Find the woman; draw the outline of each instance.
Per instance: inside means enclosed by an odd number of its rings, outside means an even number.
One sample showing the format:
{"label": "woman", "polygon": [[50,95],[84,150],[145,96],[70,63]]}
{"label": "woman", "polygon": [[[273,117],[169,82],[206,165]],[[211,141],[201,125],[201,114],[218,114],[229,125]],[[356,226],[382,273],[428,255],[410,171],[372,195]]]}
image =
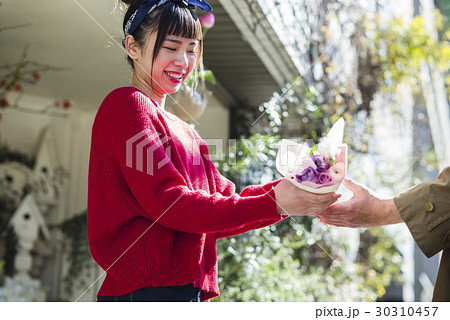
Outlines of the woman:
{"label": "woman", "polygon": [[206,10],[211,9],[205,1],[155,0],[123,1],[130,5],[124,19],[124,45],[133,68],[133,79],[130,87],[116,89],[106,97],[99,109],[93,126],[89,174],[88,207],[88,234],[92,256],[107,274],[98,295],[98,301],[204,301],[219,295],[217,279],[216,239],[275,224],[289,214],[298,215],[317,214],[337,199],[337,194],[315,195],[300,190],[287,181],[275,181],[266,185],[247,187],[240,195],[235,193],[235,186],[219,173],[209,158],[207,145],[190,126],[163,109],[166,95],[177,91],[197,64],[202,52],[201,26],[191,7],[192,3]]}

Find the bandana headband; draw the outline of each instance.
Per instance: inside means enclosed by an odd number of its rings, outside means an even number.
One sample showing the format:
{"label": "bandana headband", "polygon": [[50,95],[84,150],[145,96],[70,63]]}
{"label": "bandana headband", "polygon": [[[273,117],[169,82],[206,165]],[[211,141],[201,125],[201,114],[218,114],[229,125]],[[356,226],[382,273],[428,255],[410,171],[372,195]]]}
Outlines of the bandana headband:
{"label": "bandana headband", "polygon": [[[140,25],[144,20],[146,16],[158,7],[165,4],[170,1],[175,2],[180,2],[187,7],[192,9],[196,6],[200,8],[205,11],[211,11],[212,7],[204,0],[145,0],[141,5],[131,16],[127,22],[124,28],[124,38],[133,33]],[[125,39],[122,42],[125,48]]]}

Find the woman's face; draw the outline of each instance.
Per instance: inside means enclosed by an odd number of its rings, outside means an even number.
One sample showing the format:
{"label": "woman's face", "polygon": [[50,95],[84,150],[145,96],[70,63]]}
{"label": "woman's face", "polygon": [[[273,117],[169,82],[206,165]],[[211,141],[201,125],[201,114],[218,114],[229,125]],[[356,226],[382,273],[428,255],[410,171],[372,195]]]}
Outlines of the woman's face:
{"label": "woman's face", "polygon": [[180,87],[182,83],[189,75],[196,65],[197,59],[197,53],[199,41],[195,39],[191,39],[173,35],[167,35],[163,42],[154,62],[152,71],[152,63],[153,51],[156,39],[156,33],[152,33],[145,46],[135,61],[139,64],[135,66],[135,70],[145,82],[159,97],[163,97],[167,94],[175,93]]}

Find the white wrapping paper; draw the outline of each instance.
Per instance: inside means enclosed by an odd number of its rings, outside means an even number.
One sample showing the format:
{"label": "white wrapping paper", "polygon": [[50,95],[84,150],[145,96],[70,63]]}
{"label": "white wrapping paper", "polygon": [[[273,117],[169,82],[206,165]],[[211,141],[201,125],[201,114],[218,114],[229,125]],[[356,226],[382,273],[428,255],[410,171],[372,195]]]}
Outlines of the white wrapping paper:
{"label": "white wrapping paper", "polygon": [[326,137],[323,138],[317,146],[316,150],[310,155],[311,148],[305,143],[298,143],[292,140],[284,139],[281,141],[276,160],[276,168],[285,178],[298,187],[306,191],[320,194],[332,192],[336,191],[345,177],[347,168],[347,145],[342,142],[344,133],[345,121],[341,117],[331,128]]}

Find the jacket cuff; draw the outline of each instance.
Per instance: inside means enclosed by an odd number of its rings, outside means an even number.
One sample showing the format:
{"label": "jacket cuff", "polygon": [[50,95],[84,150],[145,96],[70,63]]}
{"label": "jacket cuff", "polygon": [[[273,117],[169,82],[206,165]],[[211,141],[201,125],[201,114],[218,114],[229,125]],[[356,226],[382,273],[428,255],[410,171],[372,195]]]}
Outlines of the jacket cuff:
{"label": "jacket cuff", "polygon": [[419,247],[427,257],[431,257],[443,249],[450,248],[449,230],[450,216],[449,204],[445,202],[448,197],[448,191],[446,187],[435,183],[434,181],[429,181],[418,185],[394,197],[395,204],[403,220],[406,224]]}

